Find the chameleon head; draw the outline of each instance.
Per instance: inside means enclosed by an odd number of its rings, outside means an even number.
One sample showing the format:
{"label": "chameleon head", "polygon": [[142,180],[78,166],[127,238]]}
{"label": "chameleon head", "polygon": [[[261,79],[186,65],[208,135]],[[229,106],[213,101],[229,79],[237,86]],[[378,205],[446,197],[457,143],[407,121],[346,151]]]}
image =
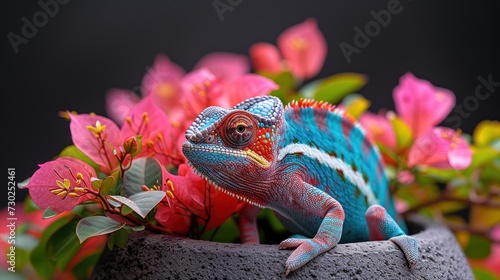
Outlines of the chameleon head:
{"label": "chameleon head", "polygon": [[[240,198],[249,197],[259,188],[268,187],[271,166],[273,166],[277,152],[277,145],[282,134],[283,108],[281,101],[274,97],[265,96],[248,99],[229,110],[218,107],[209,107],[202,112],[186,132],[187,141],[183,145],[183,152],[196,172],[214,185],[226,192]],[[266,203],[260,199],[250,199],[250,203],[259,205]]]}

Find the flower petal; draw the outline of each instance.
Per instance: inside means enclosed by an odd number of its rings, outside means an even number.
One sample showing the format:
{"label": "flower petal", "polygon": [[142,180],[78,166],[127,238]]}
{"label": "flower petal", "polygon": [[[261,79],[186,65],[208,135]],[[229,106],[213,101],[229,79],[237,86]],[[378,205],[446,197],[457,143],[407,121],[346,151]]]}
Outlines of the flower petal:
{"label": "flower petal", "polygon": [[435,87],[428,81],[419,79],[410,73],[408,73],[401,77],[399,85],[394,89],[393,96],[397,113],[411,128],[414,133],[415,138],[427,132],[442,121],[449,114],[455,103],[455,97],[453,93],[446,89]]}
{"label": "flower petal", "polygon": [[272,44],[260,42],[251,46],[249,51],[251,59],[253,66],[257,71],[270,73],[273,74],[277,74],[282,71],[282,67],[280,54],[278,48]]}
{"label": "flower petal", "polygon": [[185,105],[189,106],[189,110],[188,112],[192,115],[193,119],[204,109],[210,105],[211,93],[211,88],[217,77],[209,71],[209,70],[205,68],[200,69],[196,70],[189,73],[183,78],[181,82],[182,90],[182,99]]}
{"label": "flower petal", "polygon": [[130,110],[127,120],[122,124],[122,136],[125,138],[138,135],[142,135],[142,148],[141,153],[137,156],[153,156],[163,164],[184,162],[185,159],[181,151],[177,149],[178,145],[174,141],[178,139],[178,134],[184,134],[184,129],[174,129],[165,113],[153,102],[153,98],[151,95],[146,97]]}
{"label": "flower petal", "polygon": [[232,53],[220,52],[214,52],[216,53],[211,53],[203,57],[194,67],[195,70],[205,68],[217,77],[229,82],[250,71],[250,67],[248,59],[246,56]]}
{"label": "flower petal", "polygon": [[[123,140],[121,136],[120,130],[116,124],[111,120],[101,116],[90,114],[69,114],[71,120],[70,125],[71,136],[74,145],[84,153],[97,164],[103,168],[103,172],[109,173],[114,168],[117,166],[117,160],[113,155],[113,148],[117,148],[121,145]],[[96,131],[99,130],[104,143],[100,142]]]}
{"label": "flower petal", "polygon": [[326,40],[318,28],[315,20],[311,18],[300,24],[291,27],[286,30],[278,37],[277,44],[292,73],[297,77],[304,79],[310,78],[318,74],[322,67],[326,58],[327,50]]}
{"label": "flower petal", "polygon": [[73,197],[69,195],[64,195],[60,196],[53,193],[51,190],[60,188],[57,181],[69,181],[69,187],[67,191],[70,192],[77,186],[76,177],[79,172],[82,176],[81,183],[81,187],[87,188],[91,189],[91,177],[96,177],[94,169],[84,162],[73,158],[62,157],[52,161],[41,164],[39,169],[34,173],[26,187],[29,191],[34,203],[43,209],[50,207],[55,212],[60,213],[71,209],[81,202],[94,198],[92,194],[87,194],[77,197]]}
{"label": "flower petal", "polygon": [[258,75],[252,74],[247,74],[238,78],[235,82],[231,84],[231,93],[228,97],[230,98],[230,102],[229,106],[231,107],[249,98],[258,96],[267,95],[272,91],[278,89],[278,85],[271,80],[267,78]]}
{"label": "flower petal", "polygon": [[427,166],[446,169],[447,168],[462,169],[466,168],[470,165],[472,158],[472,152],[468,144],[464,138],[451,128],[441,127],[436,127],[427,133],[416,139],[413,145],[410,149],[408,159],[408,166],[411,167],[417,165]]}
{"label": "flower petal", "polygon": [[122,123],[128,113],[133,106],[139,102],[139,98],[136,94],[131,91],[123,89],[112,89],[107,92],[106,97],[106,111],[110,118],[117,123]]}
{"label": "flower petal", "polygon": [[370,112],[366,112],[359,118],[360,124],[364,127],[366,132],[370,138],[374,141],[379,143],[392,150],[395,150],[397,146],[396,137],[392,125],[390,121],[387,117],[381,115],[377,115]]}
{"label": "flower petal", "polygon": [[143,96],[145,96],[152,93],[159,96],[168,96],[172,95],[176,88],[176,86],[185,73],[184,69],[174,63],[170,61],[168,57],[162,54],[158,54],[155,58],[153,66],[148,68],[146,73],[143,78],[142,82],[141,89]]}

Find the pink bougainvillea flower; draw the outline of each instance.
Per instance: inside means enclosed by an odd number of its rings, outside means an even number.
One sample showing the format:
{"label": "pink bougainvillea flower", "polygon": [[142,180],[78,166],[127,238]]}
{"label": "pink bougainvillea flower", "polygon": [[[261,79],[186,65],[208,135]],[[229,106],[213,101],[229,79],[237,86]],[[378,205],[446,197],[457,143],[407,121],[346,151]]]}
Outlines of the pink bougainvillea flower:
{"label": "pink bougainvillea flower", "polygon": [[181,82],[182,88],[182,100],[189,111],[186,113],[190,114],[193,119],[204,109],[209,106],[212,102],[211,101],[214,97],[214,95],[219,95],[219,91],[213,91],[218,88],[213,86],[216,80],[216,76],[207,69],[205,68],[201,68],[193,71],[184,76]]}
{"label": "pink bougainvillea flower", "polygon": [[397,113],[409,126],[412,130],[415,138],[425,134],[442,121],[449,114],[455,103],[455,97],[453,93],[446,89],[435,87],[428,81],[419,79],[410,73],[408,73],[401,77],[399,84],[394,90],[393,96]]}
{"label": "pink bougainvillea flower", "polygon": [[185,234],[192,228],[192,217],[196,217],[196,222],[203,225],[206,224],[205,230],[209,230],[219,226],[233,214],[234,214],[239,204],[237,199],[221,192],[212,187],[207,191],[207,182],[195,174],[189,166],[183,164],[179,166],[178,175],[167,174],[166,183],[164,190],[171,199],[170,204],[160,203],[156,217],[160,224],[176,233]]}
{"label": "pink bougainvillea flower", "polygon": [[223,96],[227,99],[229,104],[228,108],[233,106],[249,98],[264,95],[268,95],[272,91],[278,89],[278,85],[271,80],[261,76],[253,74],[248,74],[241,76],[231,84],[230,93]]}
{"label": "pink bougainvillea flower", "polygon": [[182,153],[180,149],[181,144],[176,143],[180,131],[173,129],[166,115],[153,101],[151,94],[142,100],[130,110],[122,126],[121,134],[125,138],[138,135],[142,135],[142,148],[140,154],[135,157],[155,157],[161,164],[178,164],[185,161]]}
{"label": "pink bougainvillea flower", "polygon": [[246,74],[238,77],[232,82],[228,82],[218,78],[205,68],[191,72],[182,79],[182,84],[184,96],[182,97],[185,102],[185,108],[188,108],[186,115],[191,114],[188,119],[190,124],[199,113],[204,109],[210,106],[217,106],[229,108],[246,99],[257,96],[269,94],[273,90],[279,88],[274,82],[264,77],[253,74]]}
{"label": "pink bougainvillea flower", "polygon": [[364,127],[367,134],[372,140],[392,150],[395,150],[397,146],[396,137],[392,125],[390,121],[386,116],[382,115],[377,115],[369,112],[365,112],[360,118],[359,120],[362,126]]}
{"label": "pink bougainvillea flower", "polygon": [[409,184],[413,184],[415,181],[415,177],[413,173],[412,173],[408,170],[403,170],[399,172],[398,171],[397,177],[398,181],[402,184],[409,185]]}
{"label": "pink bougainvillea flower", "polygon": [[418,165],[440,168],[445,168],[464,169],[468,167],[472,160],[472,151],[469,145],[461,135],[453,129],[444,127],[436,127],[430,131],[415,140],[414,144],[410,149],[408,157],[408,166],[412,167]]}
{"label": "pink bougainvillea flower", "polygon": [[69,114],[71,122],[70,124],[70,128],[73,144],[97,164],[101,167],[102,171],[109,174],[118,165],[118,159],[113,155],[113,149],[118,147],[123,143],[123,139],[121,135],[120,130],[116,124],[111,120],[107,118],[92,114]]}
{"label": "pink bougainvillea flower", "polygon": [[217,52],[215,53],[211,53],[205,56],[201,59],[198,62],[194,67],[194,70],[205,68],[218,78],[222,79],[226,81],[230,82],[234,80],[240,76],[249,72],[250,71],[250,67],[247,56],[231,53]]}
{"label": "pink bougainvillea flower", "polygon": [[276,46],[268,43],[260,42],[262,43],[257,43],[251,46],[249,52],[253,66],[256,70],[260,72],[264,72],[272,74],[276,74],[280,73],[283,69],[281,61],[280,53]]}
{"label": "pink bougainvillea flower", "polygon": [[106,97],[106,111],[111,119],[118,123],[122,123],[125,118],[132,107],[139,102],[140,98],[133,92],[128,90],[122,89],[112,89],[107,92]]}
{"label": "pink bougainvillea flower", "polygon": [[170,61],[168,57],[162,54],[158,54],[155,59],[153,66],[148,69],[142,81],[141,89],[143,96],[152,95],[154,100],[165,112],[171,121],[175,122],[178,119],[182,117],[184,108],[181,105],[179,98],[180,82],[185,73],[184,69]]}
{"label": "pink bougainvillea flower", "polygon": [[151,94],[159,96],[164,98],[168,98],[176,92],[180,80],[185,74],[184,69],[176,64],[170,61],[168,57],[162,54],[156,56],[152,67],[148,68],[147,72],[143,78],[142,83],[141,91],[144,96]]}
{"label": "pink bougainvillea flower", "polygon": [[318,28],[315,20],[311,18],[301,23],[291,27],[286,30],[278,37],[277,44],[292,73],[299,78],[305,79],[310,78],[318,74],[322,67],[326,58],[327,50],[326,40],[321,32]]}
{"label": "pink bougainvillea flower", "polygon": [[35,172],[26,187],[29,191],[34,203],[43,209],[50,207],[55,212],[59,213],[70,210],[80,203],[96,198],[91,192],[93,192],[91,178],[96,177],[95,171],[91,166],[84,162],[70,157],[61,157],[61,158],[41,164],[39,169]]}

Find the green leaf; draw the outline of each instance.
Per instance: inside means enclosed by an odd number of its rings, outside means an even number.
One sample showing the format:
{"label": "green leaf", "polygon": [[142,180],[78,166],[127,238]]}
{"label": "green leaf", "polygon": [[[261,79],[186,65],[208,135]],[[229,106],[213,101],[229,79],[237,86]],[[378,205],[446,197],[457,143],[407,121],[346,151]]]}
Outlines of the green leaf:
{"label": "green leaf", "polygon": [[144,192],[137,193],[133,195],[128,198],[121,196],[110,196],[108,197],[123,204],[129,207],[143,218],[146,218],[147,214],[165,197],[166,193],[162,191],[142,191]]}
{"label": "green leaf", "polygon": [[207,231],[202,235],[202,239],[207,240],[219,242],[224,242],[229,243],[238,241],[239,236],[239,232],[238,227],[236,223],[233,218],[229,218],[220,226],[218,228]]}
{"label": "green leaf", "polygon": [[123,180],[123,196],[128,197],[136,193],[143,192],[142,187],[144,185],[150,188],[154,186],[161,186],[162,178],[162,174],[161,167],[157,160],[153,158],[140,158],[133,161],[130,169],[125,172]]}
{"label": "green leaf", "polygon": [[258,74],[270,79],[274,81],[279,87],[279,89],[272,91],[270,94],[279,98],[285,104],[296,98],[298,94],[294,90],[296,85],[296,81],[293,75],[289,72],[282,72],[278,74],[274,74],[263,72],[259,72]]}
{"label": "green leaf", "polygon": [[128,240],[129,232],[124,228],[121,229],[112,233],[109,237],[107,241],[107,245],[110,250],[111,250],[116,246],[120,248],[124,248],[126,245]]}
{"label": "green leaf", "polygon": [[357,94],[349,94],[349,95],[345,97],[342,103],[344,105],[345,111],[355,119],[357,119],[369,108],[370,104],[370,102],[361,95]]}
{"label": "green leaf", "polygon": [[484,280],[498,280],[498,279],[492,272],[479,268],[477,268],[473,267],[472,270],[475,277],[475,279]]}
{"label": "green leaf", "polygon": [[41,210],[41,208],[36,205],[33,201],[31,197],[31,196],[27,195],[23,203],[23,211],[26,213],[30,213]]}
{"label": "green leaf", "polygon": [[47,219],[57,216],[59,213],[53,211],[50,206],[46,208],[43,214],[42,219]]}
{"label": "green leaf", "polygon": [[491,241],[488,239],[482,236],[471,234],[470,237],[469,242],[467,246],[464,250],[466,256],[470,258],[477,259],[485,258],[489,256],[491,252]]}
{"label": "green leaf", "polygon": [[13,280],[25,280],[28,278],[20,273],[17,273],[19,271],[16,267],[16,273],[14,273],[10,271],[9,271],[5,268],[0,268],[0,279]]}
{"label": "green leaf", "polygon": [[145,229],[145,226],[143,225],[139,225],[141,226],[137,226],[130,228],[134,231],[141,231]]}
{"label": "green leaf", "polygon": [[500,152],[490,147],[480,147],[472,146],[473,154],[472,160],[471,164],[468,169],[473,170],[490,162],[500,157]]}
{"label": "green leaf", "polygon": [[267,220],[273,231],[277,233],[285,232],[287,230],[286,229],[279,219],[276,216],[272,210],[268,209],[265,209],[259,213],[259,218]]}
{"label": "green leaf", "polygon": [[52,235],[60,228],[72,220],[71,216],[65,216],[56,220],[45,229],[42,235],[38,244],[35,248],[31,253],[30,258],[31,263],[33,267],[39,276],[44,279],[51,279],[55,270],[55,263],[48,258],[47,257],[46,248],[47,242]]}
{"label": "green leaf", "polygon": [[31,234],[21,234],[17,233],[16,238],[16,246],[17,244],[16,250],[18,250],[22,249],[28,251],[30,251],[34,249],[38,244],[38,240],[34,238]]}
{"label": "green leaf", "polygon": [[130,197],[129,198],[138,206],[141,211],[142,215],[144,219],[148,213],[165,197],[166,193],[162,191],[145,191],[147,192],[143,192],[135,194]]}
{"label": "green leaf", "polygon": [[396,135],[397,145],[398,149],[402,149],[408,147],[411,143],[413,138],[413,134],[411,130],[407,124],[401,119],[395,115],[391,115],[389,118],[394,129],[394,131]]}
{"label": "green leaf", "polygon": [[124,216],[125,216],[133,212],[134,212],[134,210],[128,206],[127,205],[123,205],[121,210],[121,214]]}
{"label": "green leaf", "polygon": [[88,164],[93,168],[97,170],[101,167],[97,164],[86,155],[74,145],[71,145],[62,150],[58,156],[58,157],[62,157],[65,156],[75,158],[87,163]]}
{"label": "green leaf", "polygon": [[94,236],[104,235],[110,233],[114,232],[120,229],[125,226],[125,223],[120,223],[108,217],[104,216],[92,216],[81,219],[76,228],[76,232],[77,236],[81,244],[87,239]]}
{"label": "green leaf", "polygon": [[98,189],[100,194],[104,196],[107,195],[114,185],[114,181],[115,181],[113,176],[109,176],[103,179],[100,179],[92,181],[92,186],[96,189]]}
{"label": "green leaf", "polygon": [[317,100],[321,100],[336,104],[340,102],[342,98],[349,94],[357,91],[363,87],[367,82],[367,77],[364,75],[356,73],[339,73],[326,78],[321,80],[316,84],[312,87],[307,87],[302,91],[306,97],[308,95],[308,91],[313,93],[313,98]]}
{"label": "green leaf", "polygon": [[91,278],[91,274],[94,268],[98,262],[103,251],[99,251],[99,252],[91,254],[85,257],[81,260],[73,267],[72,272],[73,276],[78,280],[86,280]]}
{"label": "green leaf", "polygon": [[60,271],[64,271],[69,263],[77,252],[78,252],[81,246],[75,233],[76,228],[78,223],[78,219],[73,219],[68,223],[63,226],[53,233],[51,237],[48,239],[46,247],[47,257],[53,262],[55,262]]}

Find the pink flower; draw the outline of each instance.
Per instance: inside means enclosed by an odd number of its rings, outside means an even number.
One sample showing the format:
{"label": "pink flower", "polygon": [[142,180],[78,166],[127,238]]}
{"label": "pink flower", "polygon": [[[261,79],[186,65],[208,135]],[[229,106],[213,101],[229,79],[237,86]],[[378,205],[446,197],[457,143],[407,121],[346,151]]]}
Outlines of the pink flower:
{"label": "pink flower", "polygon": [[268,43],[257,43],[252,46],[249,51],[253,66],[257,71],[270,73],[271,74],[276,74],[280,73],[283,69],[281,61],[280,53],[276,46]]}
{"label": "pink flower", "polygon": [[316,21],[310,18],[300,24],[291,27],[286,30],[278,37],[277,44],[292,73],[297,77],[304,79],[312,77],[318,74],[325,61],[327,50],[326,40],[317,27]]}
{"label": "pink flower", "polygon": [[176,64],[170,61],[168,57],[162,54],[156,56],[152,67],[148,68],[147,72],[143,78],[142,83],[141,91],[144,96],[151,94],[163,99],[168,98],[176,93],[179,81],[185,74],[184,69]]}
{"label": "pink flower", "polygon": [[195,70],[205,68],[218,78],[230,82],[234,80],[240,76],[249,72],[250,71],[250,67],[247,56],[231,53],[218,52],[216,53],[211,53],[203,57],[194,67]]}
{"label": "pink flower", "polygon": [[408,170],[402,170],[397,174],[397,178],[400,183],[403,184],[407,185],[412,184],[415,182],[415,176]]}
{"label": "pink flower", "polygon": [[165,113],[154,103],[151,94],[142,100],[135,106],[131,109],[122,126],[121,135],[125,138],[140,135],[142,136],[142,148],[140,154],[135,157],[155,157],[160,163],[165,164],[171,163],[176,165],[185,160],[180,149],[182,143],[177,143],[180,131],[173,128],[170,123]]}
{"label": "pink flower", "polygon": [[106,110],[110,118],[118,123],[122,123],[125,118],[130,110],[134,105],[138,103],[139,97],[131,91],[123,89],[110,89],[106,94]]}
{"label": "pink flower", "polygon": [[369,112],[365,112],[360,118],[359,120],[361,124],[365,129],[368,136],[374,141],[392,150],[395,150],[397,146],[396,137],[391,123],[389,119],[385,116],[381,115],[377,115]]}
{"label": "pink flower", "polygon": [[192,227],[192,221],[191,217],[195,217],[198,224],[205,225],[205,231],[219,226],[235,212],[240,202],[235,198],[216,190],[212,185],[207,192],[207,182],[195,174],[189,166],[183,164],[179,166],[178,175],[172,175],[165,171],[166,176],[164,190],[169,198],[169,203],[160,203],[156,218],[161,225],[175,233],[186,235]]}
{"label": "pink flower", "polygon": [[272,81],[259,75],[251,74],[246,74],[238,77],[231,82],[227,82],[218,78],[205,68],[191,72],[182,79],[183,96],[180,97],[184,103],[185,112],[184,112],[188,125],[197,117],[202,110],[210,106],[218,106],[226,108],[230,108],[240,102],[252,97],[268,94],[279,87]]}
{"label": "pink flower", "polygon": [[50,206],[53,211],[59,213],[70,210],[80,203],[89,200],[94,199],[93,191],[91,182],[91,178],[96,177],[94,169],[83,161],[68,157],[64,157],[41,164],[39,169],[34,173],[26,187],[29,191],[34,203],[44,210]]}
{"label": "pink flower", "polygon": [[436,127],[430,131],[415,140],[414,144],[410,149],[408,157],[408,166],[412,167],[418,165],[440,168],[445,168],[464,169],[468,167],[472,160],[472,151],[465,139],[458,133],[451,128],[441,127]]}
{"label": "pink flower", "polygon": [[100,116],[92,114],[69,114],[71,120],[70,127],[73,144],[97,164],[101,167],[103,172],[110,173],[118,164],[118,160],[113,154],[113,149],[124,143],[118,126],[110,119]]}
{"label": "pink flower", "polygon": [[410,73],[408,73],[401,77],[399,85],[394,89],[393,96],[397,113],[409,126],[412,129],[415,139],[426,133],[442,121],[446,117],[453,107],[455,103],[455,97],[453,93],[446,89],[434,87],[431,83],[425,80],[418,79]]}

